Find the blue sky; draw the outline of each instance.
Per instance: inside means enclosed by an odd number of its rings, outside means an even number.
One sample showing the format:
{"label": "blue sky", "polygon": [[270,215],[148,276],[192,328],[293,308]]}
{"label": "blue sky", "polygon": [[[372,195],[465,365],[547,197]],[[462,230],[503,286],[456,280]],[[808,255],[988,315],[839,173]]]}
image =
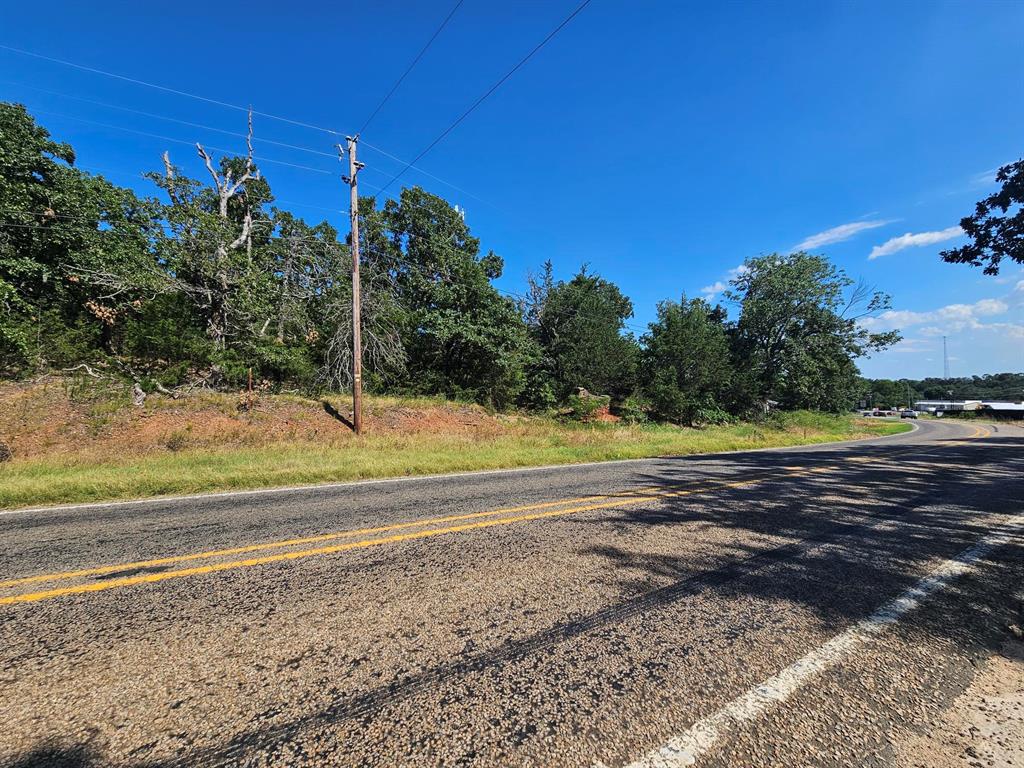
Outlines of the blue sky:
{"label": "blue sky", "polygon": [[[689,3],[594,0],[582,13],[417,166],[463,191],[412,170],[405,177],[463,206],[475,235],[507,260],[501,288],[521,291],[526,273],[550,257],[560,277],[570,277],[582,263],[617,283],[635,301],[637,329],[649,322],[660,299],[713,294],[746,257],[805,245],[893,296],[894,312],[872,326],[902,328],[906,342],[860,366],[867,376],[942,375],[941,335],[948,335],[953,375],[1024,370],[1024,269],[1007,267],[996,280],[968,267],[941,263],[937,252],[962,241],[954,227],[992,189],[993,169],[1024,154],[1024,2]],[[44,24],[33,4],[7,4],[0,43],[341,132],[358,129],[454,2],[302,3],[257,2],[49,3]],[[56,136],[74,144],[81,166],[150,193],[139,172],[158,168],[164,149],[190,173],[203,175],[190,141],[241,152],[245,144],[234,136],[102,106],[101,102],[232,132],[244,132],[242,112],[0,49],[0,99],[23,101]],[[422,60],[363,135],[364,191],[389,179],[401,166],[369,145],[408,161],[571,11],[575,2],[465,2]],[[342,221],[345,196],[327,132],[257,116],[256,138],[301,146],[313,153],[257,141],[257,155],[281,205],[312,220]]]}

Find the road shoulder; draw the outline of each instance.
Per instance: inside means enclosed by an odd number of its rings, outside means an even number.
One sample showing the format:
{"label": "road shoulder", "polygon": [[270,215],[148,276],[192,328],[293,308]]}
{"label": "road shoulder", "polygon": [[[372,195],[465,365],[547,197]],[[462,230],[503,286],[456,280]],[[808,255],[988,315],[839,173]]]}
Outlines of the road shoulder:
{"label": "road shoulder", "polygon": [[897,746],[897,765],[909,768],[1007,768],[1024,765],[1024,641],[1012,638],[1005,642],[999,652],[990,657],[970,685],[953,703],[927,733],[912,735]]}
{"label": "road shoulder", "polygon": [[644,456],[631,458],[590,461],[566,461],[555,463],[419,474],[413,474],[332,482],[319,482],[291,485],[245,488],[222,491],[204,491],[195,493],[118,498],[67,504],[18,505],[7,508],[0,507],[0,517],[35,513],[136,506],[140,505],[200,501],[240,497],[271,497],[275,495],[330,491],[365,486],[376,486],[403,483],[442,481],[458,479],[546,472],[606,466],[640,464],[680,458],[693,460],[722,458],[726,456],[833,448],[850,445],[897,442],[922,430],[921,424],[909,423],[910,429],[879,435],[873,435],[823,442],[801,442],[767,447],[741,448],[719,451]]}

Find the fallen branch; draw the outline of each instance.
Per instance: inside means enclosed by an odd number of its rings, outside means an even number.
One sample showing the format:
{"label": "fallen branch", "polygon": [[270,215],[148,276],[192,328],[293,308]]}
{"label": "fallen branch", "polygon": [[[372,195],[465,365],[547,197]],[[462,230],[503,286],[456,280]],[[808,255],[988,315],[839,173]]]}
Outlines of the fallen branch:
{"label": "fallen branch", "polygon": [[108,378],[107,376],[95,372],[91,367],[83,363],[71,368],[61,369],[65,372],[74,372],[83,369],[90,376],[97,379]]}

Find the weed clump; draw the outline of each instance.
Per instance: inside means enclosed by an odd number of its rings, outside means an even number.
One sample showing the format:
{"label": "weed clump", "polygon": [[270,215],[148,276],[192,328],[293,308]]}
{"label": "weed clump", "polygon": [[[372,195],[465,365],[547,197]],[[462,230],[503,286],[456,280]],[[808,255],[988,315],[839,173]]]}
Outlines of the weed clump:
{"label": "weed clump", "polygon": [[190,441],[187,430],[176,430],[170,434],[165,442],[165,447],[172,452],[178,452],[188,447]]}

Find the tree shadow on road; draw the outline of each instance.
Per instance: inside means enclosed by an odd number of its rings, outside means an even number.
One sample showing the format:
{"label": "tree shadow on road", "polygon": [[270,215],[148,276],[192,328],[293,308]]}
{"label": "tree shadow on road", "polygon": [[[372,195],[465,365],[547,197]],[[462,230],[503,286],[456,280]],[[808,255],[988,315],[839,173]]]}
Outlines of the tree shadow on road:
{"label": "tree shadow on road", "polygon": [[[80,744],[64,745],[48,739],[20,756],[12,762],[4,764],[6,768],[100,768],[110,763],[90,746]],[[169,763],[148,761],[131,763],[131,768],[165,768]]]}
{"label": "tree shadow on road", "polygon": [[[663,494],[658,500],[571,518],[572,524],[597,528],[601,544],[580,544],[578,556],[602,560],[609,587],[619,597],[609,606],[476,652],[465,653],[427,668],[339,698],[318,711],[240,732],[218,747],[190,752],[186,759],[156,765],[222,764],[293,740],[304,732],[348,723],[358,731],[386,707],[443,689],[456,690],[479,675],[497,674],[506,666],[558,651],[559,647],[591,633],[613,645],[623,624],[653,613],[682,610],[690,597],[712,594],[741,596],[766,605],[795,606],[836,632],[865,617],[919,579],[937,563],[957,555],[990,531],[996,515],[1016,514],[1024,508],[1024,440],[1006,434],[983,441],[952,440],[935,449],[895,444],[881,444],[728,455],[709,479],[694,480],[693,463],[712,464],[708,457],[667,461],[632,478],[638,486],[659,486]],[[944,617],[918,612],[907,617],[905,631],[941,637],[962,647],[997,647],[1001,638],[1001,596],[977,615],[983,617],[968,627]],[[1019,537],[1003,548],[984,573],[988,590],[1005,591],[1019,586],[1024,549]],[[95,764],[85,751],[60,763],[60,754],[41,750],[16,763],[17,768],[39,765],[88,768]],[[699,557],[687,546],[709,531],[743,534],[720,541]],[[674,547],[646,548],[644,531],[672,542]],[[756,484],[728,488],[728,483],[757,478]],[[696,490],[709,484],[713,494]]]}
{"label": "tree shadow on road", "polygon": [[[716,489],[713,495],[666,496],[653,505],[645,503],[574,520],[576,524],[635,531],[639,525],[698,532],[706,526],[740,530],[755,537],[722,549],[722,556],[710,565],[685,553],[675,556],[606,543],[581,547],[579,555],[603,557],[622,598],[606,608],[484,651],[464,655],[429,669],[341,699],[318,712],[276,726],[237,735],[220,755],[233,754],[289,741],[303,731],[346,721],[362,722],[387,706],[548,651],[583,635],[604,632],[644,614],[671,609],[691,597],[716,590],[747,595],[768,603],[796,604],[814,612],[824,624],[838,630],[866,616],[920,578],[936,562],[956,556],[991,529],[993,513],[1015,513],[1021,509],[1024,471],[1017,438],[965,444],[957,439],[928,456],[906,446],[871,445],[819,450],[729,455],[723,482],[766,476],[758,485]],[[639,473],[635,479],[640,486],[656,485],[673,494],[693,484],[690,460],[681,460],[656,473]],[[911,631],[947,632],[963,643],[987,642],[994,635],[910,620]],[[1018,564],[1024,552],[1019,542],[1009,545]]]}

